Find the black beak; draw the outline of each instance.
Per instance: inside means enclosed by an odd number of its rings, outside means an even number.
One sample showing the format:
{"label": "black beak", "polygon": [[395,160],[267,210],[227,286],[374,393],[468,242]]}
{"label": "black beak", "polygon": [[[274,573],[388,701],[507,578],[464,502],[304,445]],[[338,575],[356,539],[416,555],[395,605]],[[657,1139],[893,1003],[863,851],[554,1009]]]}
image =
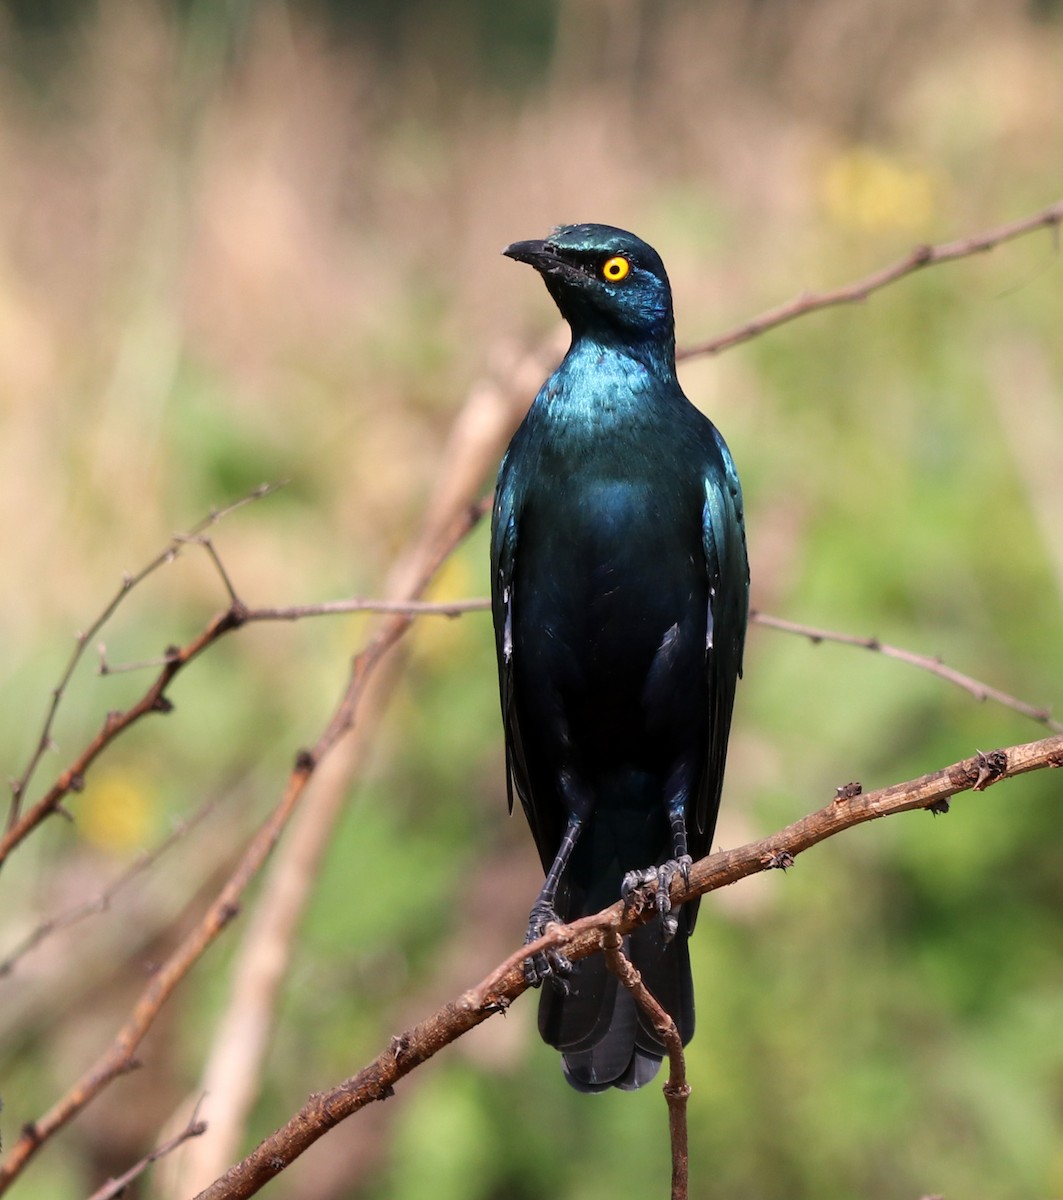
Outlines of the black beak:
{"label": "black beak", "polygon": [[543,271],[559,265],[555,251],[544,240],[529,240],[514,243],[508,246],[502,251],[503,255],[520,262],[528,263],[538,270]]}

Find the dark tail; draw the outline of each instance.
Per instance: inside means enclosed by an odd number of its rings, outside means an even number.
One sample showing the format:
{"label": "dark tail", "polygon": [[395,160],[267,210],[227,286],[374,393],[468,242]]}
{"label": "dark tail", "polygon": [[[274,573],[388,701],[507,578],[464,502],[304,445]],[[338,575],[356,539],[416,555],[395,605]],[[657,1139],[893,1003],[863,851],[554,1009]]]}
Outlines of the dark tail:
{"label": "dark tail", "polygon": [[[565,1079],[580,1092],[598,1092],[612,1086],[625,1090],[638,1089],[655,1077],[666,1050],[648,1018],[639,1010],[629,992],[608,969],[601,953],[579,962],[570,980],[568,994],[547,982],[540,999],[539,1029],[544,1041],[562,1051]],[[675,939],[664,944],[658,920],[641,927],[624,939],[624,950],[652,994],[675,1021],[685,1045],[694,1033],[694,1000],[688,948],[689,922],[684,909]]]}

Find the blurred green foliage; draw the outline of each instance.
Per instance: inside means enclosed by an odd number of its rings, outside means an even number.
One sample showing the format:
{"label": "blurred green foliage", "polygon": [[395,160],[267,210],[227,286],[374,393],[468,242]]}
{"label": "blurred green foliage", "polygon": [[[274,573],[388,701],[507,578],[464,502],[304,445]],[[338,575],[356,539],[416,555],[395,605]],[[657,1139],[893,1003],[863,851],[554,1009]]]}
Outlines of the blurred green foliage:
{"label": "blurred green foliage", "polygon": [[[7,587],[0,623],[0,760],[18,775],[72,642],[121,580],[202,515],[268,478],[291,482],[213,531],[230,574],[249,603],[284,604],[379,591],[393,558],[419,524],[451,417],[504,345],[551,327],[549,298],[496,251],[566,220],[605,220],[635,229],[661,250],[673,278],[681,342],[698,340],[794,294],[851,280],[925,241],[959,237],[1057,199],[1063,40],[1057,5],[798,2],[327,5],[107,3],[8,5],[0,14],[0,485]],[[1063,880],[1055,860],[1060,782],[1047,771],[956,802],[946,818],[915,814],[859,828],[804,855],[793,870],[741,884],[703,903],[694,952],[700,1030],[690,1048],[692,1196],[792,1200],[979,1195],[1008,1200],[1063,1192]],[[715,359],[684,363],[683,383],[726,433],[745,483],[756,608],[909,646],[1039,704],[1059,702],[1061,670],[1063,370],[1057,249],[1047,233],[903,281],[862,305],[809,316]],[[50,821],[5,867],[1,955],[39,919],[94,896],[145,847],[212,795],[219,807],[105,913],[51,939],[0,982],[0,1123],[9,1144],[113,1035],[145,975],[201,908],[280,789],[293,753],[319,736],[370,621],[339,618],[246,629],[196,662],[172,689],[176,710],[115,744],[71,803],[76,822]],[[484,975],[520,937],[539,868],[519,815],[507,822],[491,640],[485,615],[420,626],[367,775],[352,792],[299,935],[247,1143],[252,1144],[316,1091],[354,1072],[397,1032]],[[404,1199],[660,1196],[668,1174],[667,1119],[659,1092],[578,1097],[536,1035],[530,997],[447,1050],[270,1185],[270,1195]],[[868,788],[915,776],[973,752],[1038,737],[1036,725],[881,656],[752,631],[718,840],[732,846],[802,816],[854,776]],[[18,1193],[53,1200],[86,1194],[161,1140],[160,1127],[197,1083],[244,923],[237,922],[176,995],[144,1051],[145,1070],[119,1082],[35,1161]],[[216,572],[192,547],[130,596],[104,634],[109,662],[136,662],[194,634],[225,600]],[[145,684],[143,673],[96,678],[84,663],[65,701],[40,784]],[[480,529],[447,568],[445,595],[486,593],[486,534]]]}

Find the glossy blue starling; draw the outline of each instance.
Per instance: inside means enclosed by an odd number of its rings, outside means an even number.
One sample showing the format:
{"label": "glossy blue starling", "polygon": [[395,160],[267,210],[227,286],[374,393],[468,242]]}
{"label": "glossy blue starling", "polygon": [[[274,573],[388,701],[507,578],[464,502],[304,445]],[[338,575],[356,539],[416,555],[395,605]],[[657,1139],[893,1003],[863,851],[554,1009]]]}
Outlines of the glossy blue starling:
{"label": "glossy blue starling", "polygon": [[[491,553],[492,595],[510,803],[517,791],[547,876],[529,917],[528,942],[550,924],[598,911],[642,884],[656,880],[660,916],[628,937],[626,951],[687,1042],[694,1031],[694,1002],[687,943],[697,904],[670,909],[669,883],[709,850],[720,799],[736,681],[741,672],[749,583],[740,486],[732,458],[716,427],[686,399],[677,380],[671,290],[661,257],[642,240],[615,227],[585,224],[559,228],[546,239],[513,243],[503,253],[538,270],[572,332],[571,345],[562,363],[542,387],[501,463],[493,514]],[[574,966],[557,952],[530,958],[525,971],[531,984],[543,983],[538,1024],[545,1042],[561,1050],[566,1077],[578,1090],[636,1089],[654,1077],[664,1053],[664,1044],[598,954]]]}

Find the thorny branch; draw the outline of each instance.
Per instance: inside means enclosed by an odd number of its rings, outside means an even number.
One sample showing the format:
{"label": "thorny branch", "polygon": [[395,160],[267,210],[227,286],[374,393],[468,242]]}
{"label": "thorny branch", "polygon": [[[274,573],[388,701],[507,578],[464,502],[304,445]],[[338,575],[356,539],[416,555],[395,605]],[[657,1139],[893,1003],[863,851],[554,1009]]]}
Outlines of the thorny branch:
{"label": "thorny branch", "polygon": [[[227,506],[212,511],[186,534],[175,535],[164,549],[137,573],[124,575],[119,589],[89,627],[75,636],[75,648],[59,681],[53,691],[42,729],[33,752],[21,776],[11,783],[12,797],[8,820],[9,833],[18,823],[21,807],[27,788],[42,757],[52,745],[52,730],[63,696],[87,646],[109,620],[128,593],[161,567],[173,561],[180,553],[182,546],[233,512],[278,490],[284,483],[264,484]],[[52,803],[51,812],[58,806],[61,796]],[[8,851],[6,847],[0,855],[0,864]]]}
{"label": "thorny branch", "polygon": [[[212,512],[189,533],[175,535],[165,549],[137,574],[125,576],[117,593],[85,633],[78,634],[76,650],[53,694],[38,746],[21,778],[13,786],[14,795],[8,828],[0,838],[0,868],[14,848],[48,817],[62,810],[64,798],[83,789],[87,770],[110,744],[142,718],[152,713],[167,714],[173,708],[165,693],[178,673],[213,643],[246,624],[261,621],[295,620],[308,616],[364,611],[389,613],[407,623],[415,613],[458,615],[454,606],[409,600],[398,602],[347,600],[316,605],[251,609],[241,599],[212,540],[201,532],[239,507],[269,494],[282,485],[263,485],[226,508]],[[104,647],[100,647],[100,674],[112,674],[131,669],[159,668],[159,673],[140,699],[125,712],[109,712],[97,734],[35,804],[20,815],[20,803],[32,774],[51,741],[51,731],[61,698],[85,649],[129,592],[161,566],[173,560],[187,543],[200,545],[209,555],[230,599],[229,607],[216,615],[202,632],[182,647],[169,647],[161,658],[142,663],[113,666],[107,662]]]}
{"label": "thorny branch", "polygon": [[[370,1102],[390,1098],[398,1081],[443,1048],[491,1016],[506,1009],[527,988],[521,964],[527,957],[552,947],[563,947],[566,956],[576,962],[599,949],[603,929],[624,933],[655,914],[655,906],[647,902],[642,913],[627,912],[622,902],[565,926],[552,925],[544,936],[515,952],[482,981],[404,1033],[392,1038],[389,1047],[358,1073],[328,1091],[311,1096],[303,1108],[244,1159],[197,1196],[195,1200],[240,1200],[255,1194],[331,1128]],[[676,875],[671,891],[672,903],[681,903],[765,870],[792,866],[800,853],[848,828],[879,818],[916,809],[947,811],[949,798],[965,791],[982,790],[1001,780],[1044,768],[1063,767],[1063,734],[1045,739],[969,758],[914,780],[862,794],[857,784],[844,786],[829,804],[770,836],[733,850],[716,853],[694,863],[687,881]]]}
{"label": "thorny branch", "polygon": [[[113,711],[108,713],[96,735],[39,800],[13,821],[0,840],[0,868],[14,848],[48,817],[61,810],[64,798],[83,789],[87,771],[108,745],[143,717],[151,713],[166,714],[173,710],[165,692],[179,671],[216,641],[242,624],[242,613],[237,605],[215,615],[203,631],[182,647],[171,647],[167,652],[162,669],[140,699],[125,712]],[[87,639],[79,638],[79,655]],[[67,676],[55,696],[61,696]],[[56,700],[48,720],[54,716]],[[166,559],[155,560],[158,566]]]}
{"label": "thorny branch", "polygon": [[[198,923],[156,971],[123,1026],[99,1058],[40,1119],[26,1124],[0,1167],[0,1194],[4,1193],[41,1146],[71,1120],[116,1078],[138,1067],[135,1052],[169,996],[210,945],[238,913],[243,893],[257,874],[285,828],[309,780],[317,766],[354,722],[356,710],[370,674],[413,623],[409,615],[395,614],[383,622],[353,662],[349,681],[327,727],[311,749],[300,751],[280,801],[251,840],[236,867]],[[136,708],[147,712],[172,678],[174,664],[183,665],[238,622],[230,609],[214,619],[200,635],[174,655]],[[482,517],[482,508],[468,510],[440,537],[430,560],[411,592],[420,595],[445,559]],[[97,741],[92,742],[93,758],[102,746]],[[37,806],[23,818],[29,820]]]}

